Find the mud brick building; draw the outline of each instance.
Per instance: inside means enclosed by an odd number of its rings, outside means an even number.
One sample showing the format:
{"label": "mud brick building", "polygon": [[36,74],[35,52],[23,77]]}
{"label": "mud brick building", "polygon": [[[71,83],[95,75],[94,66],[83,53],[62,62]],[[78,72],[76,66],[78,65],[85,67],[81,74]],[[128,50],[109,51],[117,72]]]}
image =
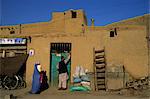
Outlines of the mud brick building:
{"label": "mud brick building", "polygon": [[35,62],[39,61],[41,64],[43,69],[47,71],[49,83],[53,86],[57,85],[57,71],[55,65],[59,60],[61,55],[67,56],[66,55],[67,52],[71,52],[71,61],[69,67],[68,67],[71,79],[77,65],[82,66],[90,72],[93,76],[96,87],[101,87],[99,82],[101,82],[105,89],[117,89],[125,87],[125,82],[132,79],[137,79],[147,77],[150,72],[149,63],[150,58],[149,54],[148,43],[149,45],[148,19],[149,15],[146,15],[115,23],[104,26],[94,26],[94,19],[92,25],[88,27],[85,13],[82,9],[80,10],[70,10],[62,12],[52,12],[52,19],[48,22],[43,22],[27,24],[22,24],[7,26],[0,26],[0,36],[2,40],[6,38],[10,39],[15,38],[26,38],[27,41],[25,46],[19,47],[12,47],[16,45],[9,46],[1,47],[0,52],[2,56],[3,50],[5,50],[7,54],[13,51],[16,53],[33,53],[28,58],[27,63],[26,61],[25,77],[27,84],[31,85],[33,70]]}

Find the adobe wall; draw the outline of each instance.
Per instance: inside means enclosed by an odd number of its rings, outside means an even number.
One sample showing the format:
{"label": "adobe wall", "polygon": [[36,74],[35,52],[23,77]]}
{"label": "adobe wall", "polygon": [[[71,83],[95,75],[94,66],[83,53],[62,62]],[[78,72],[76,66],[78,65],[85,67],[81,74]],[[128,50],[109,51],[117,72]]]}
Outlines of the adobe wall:
{"label": "adobe wall", "polygon": [[47,72],[48,77],[49,77],[50,63],[50,43],[53,42],[65,42],[72,43],[71,60],[71,77],[74,72],[76,66],[80,65],[84,67],[90,71],[91,72],[93,72],[93,48],[98,49],[103,49],[105,46],[105,52],[107,64],[107,69],[111,66],[115,66],[122,65],[124,66],[126,71],[133,77],[135,78],[139,78],[144,77],[148,75],[148,52],[147,45],[145,37],[146,35],[146,31],[145,27],[137,26],[135,27],[130,26],[126,27],[121,27],[117,32],[117,36],[113,37],[109,37],[110,28],[105,28],[98,30],[87,30],[84,35],[56,35],[38,36],[34,36],[32,37],[32,41],[28,46],[28,50],[30,49],[34,49],[35,51],[35,55],[30,57],[29,58],[27,64],[27,72],[26,77],[30,77],[31,78],[27,78],[27,82],[30,82],[32,76],[34,63],[39,60],[43,66],[43,68],[48,71]]}
{"label": "adobe wall", "polygon": [[95,29],[91,27],[90,26],[87,30],[87,34],[92,37],[95,36],[99,37],[99,40],[95,42],[100,42],[101,45],[98,46],[104,46],[105,48],[106,53],[107,67],[111,66],[124,65],[125,68],[127,72],[128,72],[135,78],[139,78],[144,77],[148,75],[148,52],[146,36],[146,26],[129,25],[127,26],[124,25],[124,26],[117,27],[117,35],[114,37],[110,37],[110,30],[113,28],[115,28],[115,26],[111,27],[96,27]]}
{"label": "adobe wall", "polygon": [[[52,15],[52,19],[48,22],[43,22],[28,24],[23,24],[8,26],[0,26],[0,35],[3,36],[8,36],[12,35],[10,36],[22,35],[26,35],[43,34],[43,36],[46,32],[46,34],[49,33],[59,33],[59,34],[63,33],[76,34],[80,34],[82,31],[83,26],[82,25],[86,26],[87,24],[86,20],[85,19],[85,15],[83,10],[74,10],[75,13],[76,11],[76,18],[72,18],[72,10],[67,10],[69,11],[61,12],[53,12]],[[11,31],[14,31],[13,35],[12,33],[11,35]]]}
{"label": "adobe wall", "polygon": [[[79,65],[83,66],[91,72],[93,72],[93,48],[97,49],[101,49],[105,48],[105,52],[107,64],[108,69],[114,66],[118,66],[122,65],[126,68],[125,69],[132,77],[136,78],[140,78],[148,75],[148,52],[146,36],[147,31],[146,30],[146,26],[142,25],[117,25],[99,27],[93,26],[87,26],[87,23],[85,19],[85,15],[82,10],[76,10],[77,12],[77,18],[72,18],[71,15],[71,11],[69,10],[70,11],[61,12],[57,12],[52,14],[52,20],[48,22],[44,22],[29,24],[22,24],[20,29],[20,25],[4,26],[0,26],[0,36],[5,37],[27,36],[31,36],[31,43],[28,43],[28,51],[33,48],[35,51],[35,55],[29,57],[27,62],[26,79],[28,84],[30,84],[32,79],[34,64],[36,61],[40,61],[43,67],[47,72],[48,77],[49,79],[50,61],[50,43],[53,42],[62,42],[60,43],[67,42],[72,43],[71,66],[71,78],[76,66]],[[115,29],[113,28],[117,28],[117,35],[114,37],[110,37],[110,30]],[[15,34],[10,34],[11,30],[15,30]],[[118,83],[114,83],[113,86],[118,86],[114,84],[121,84],[120,81]],[[112,84],[111,84],[114,80],[113,81],[109,81],[111,86]]]}
{"label": "adobe wall", "polygon": [[[108,64],[106,65],[107,71],[107,76],[106,80],[107,84],[106,87],[109,89],[116,89],[123,88],[125,84],[123,83],[124,79],[126,80],[131,79],[130,76],[133,78],[137,79],[148,76],[148,52],[146,36],[146,26],[129,25],[125,26],[117,26],[108,27],[110,26],[104,27],[87,27],[86,31],[88,36],[91,37],[97,36],[96,37],[100,38],[95,42],[92,43],[100,42],[100,48],[105,47],[106,63]],[[117,27],[117,35],[114,37],[110,37],[110,31],[114,28],[115,28]],[[126,71],[129,75],[129,79],[128,76],[124,78],[123,70],[122,66],[126,67],[125,68],[125,73]],[[114,75],[115,72],[118,76]]]}
{"label": "adobe wall", "polygon": [[72,44],[71,59],[71,79],[74,72],[76,66],[80,65],[84,67],[84,68],[89,70],[89,72],[92,72],[93,70],[93,49],[96,45],[97,46],[101,44],[99,42],[95,42],[100,38],[96,37],[78,36],[64,36],[66,37],[60,36],[61,37],[55,36],[52,37],[50,36],[47,37],[32,37],[32,40],[30,44],[28,44],[28,52],[30,49],[34,49],[35,51],[35,55],[29,57],[27,62],[26,79],[26,80],[30,85],[31,81],[33,72],[34,64],[36,61],[40,61],[40,62],[43,67],[43,69],[47,71],[48,78],[51,78],[49,77],[50,69],[50,43],[58,42],[63,43],[70,43]]}

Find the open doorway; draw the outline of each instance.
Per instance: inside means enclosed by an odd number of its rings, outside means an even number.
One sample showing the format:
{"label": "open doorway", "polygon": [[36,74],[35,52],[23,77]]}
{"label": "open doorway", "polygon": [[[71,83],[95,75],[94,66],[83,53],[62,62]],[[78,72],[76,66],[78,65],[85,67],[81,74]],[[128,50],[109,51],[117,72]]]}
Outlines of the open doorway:
{"label": "open doorway", "polygon": [[[51,43],[50,48],[50,82],[51,86],[55,87],[58,86],[58,72],[57,67],[56,67],[59,62],[60,62],[61,58],[61,56],[64,56],[65,58],[66,59],[69,52],[71,53],[71,43]],[[71,62],[70,60],[67,66],[68,72],[69,77],[68,84],[70,83],[70,76],[71,66]]]}

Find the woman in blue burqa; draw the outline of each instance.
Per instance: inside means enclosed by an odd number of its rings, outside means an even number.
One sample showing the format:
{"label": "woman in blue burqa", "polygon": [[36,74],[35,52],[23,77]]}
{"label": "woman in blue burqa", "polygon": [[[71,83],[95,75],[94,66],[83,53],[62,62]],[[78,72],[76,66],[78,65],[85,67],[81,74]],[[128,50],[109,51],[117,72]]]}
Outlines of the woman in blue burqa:
{"label": "woman in blue burqa", "polygon": [[41,67],[40,63],[36,63],[34,66],[34,71],[32,81],[32,86],[31,93],[35,94],[39,94],[40,92],[40,85],[41,87],[40,78]]}

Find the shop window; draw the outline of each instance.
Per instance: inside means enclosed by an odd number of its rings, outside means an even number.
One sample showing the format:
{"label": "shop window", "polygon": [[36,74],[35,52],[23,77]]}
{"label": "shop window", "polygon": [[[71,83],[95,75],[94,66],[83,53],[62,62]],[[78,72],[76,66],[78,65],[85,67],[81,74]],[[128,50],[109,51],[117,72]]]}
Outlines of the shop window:
{"label": "shop window", "polygon": [[77,12],[75,11],[71,11],[72,15],[72,18],[77,18]]}
{"label": "shop window", "polygon": [[15,34],[15,31],[10,31],[10,34]]}

